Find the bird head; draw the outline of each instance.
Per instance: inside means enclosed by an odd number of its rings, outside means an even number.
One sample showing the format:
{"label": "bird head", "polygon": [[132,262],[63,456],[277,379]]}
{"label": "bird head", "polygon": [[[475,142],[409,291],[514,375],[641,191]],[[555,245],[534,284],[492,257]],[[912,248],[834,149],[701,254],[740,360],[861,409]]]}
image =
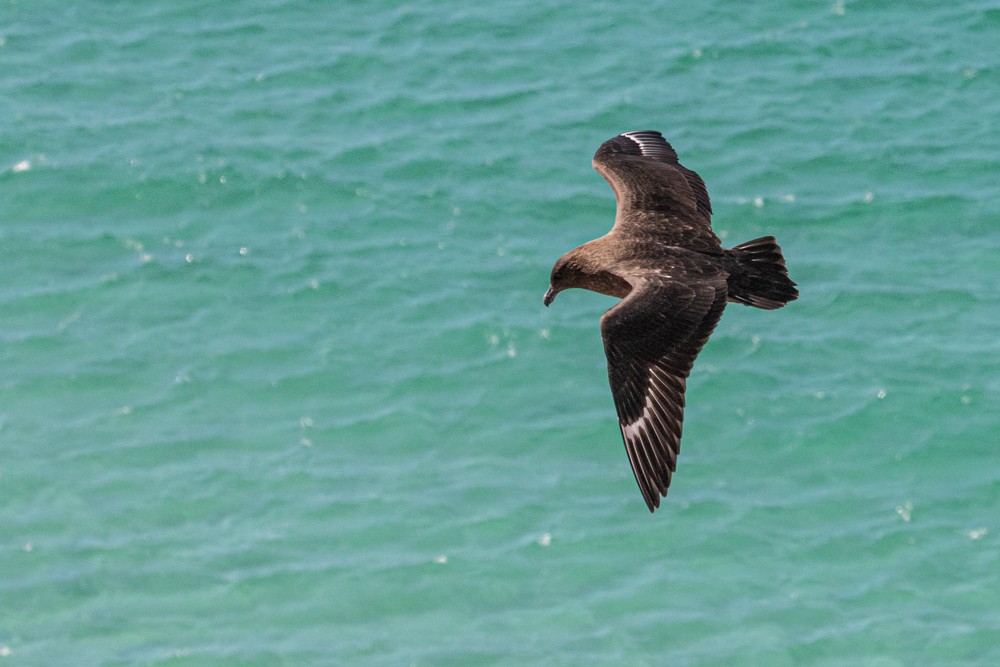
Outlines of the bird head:
{"label": "bird head", "polygon": [[543,298],[543,304],[548,307],[554,300],[558,293],[565,289],[571,288],[576,286],[576,280],[582,271],[576,262],[574,250],[560,257],[553,268],[550,277],[550,286]]}

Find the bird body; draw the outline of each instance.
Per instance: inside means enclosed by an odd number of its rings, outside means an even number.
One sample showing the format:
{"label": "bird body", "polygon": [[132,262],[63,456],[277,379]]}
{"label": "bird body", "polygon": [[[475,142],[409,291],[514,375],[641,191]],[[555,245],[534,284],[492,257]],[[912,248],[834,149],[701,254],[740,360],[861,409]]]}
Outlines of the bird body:
{"label": "bird body", "polygon": [[610,184],[618,201],[615,223],[610,233],[565,253],[555,264],[543,302],[548,307],[560,291],[572,288],[586,289],[623,299],[601,316],[601,330],[608,362],[609,379],[625,446],[633,472],[650,512],[655,510],[667,492],[679,453],[686,381],[694,361],[716,325],[728,301],[776,310],[799,295],[787,272],[781,250],[773,237],[763,237],[726,250],[711,229],[711,204],[702,178],[679,163],[676,152],[658,131],[641,131],[622,134],[603,143],[594,156],[593,166]]}

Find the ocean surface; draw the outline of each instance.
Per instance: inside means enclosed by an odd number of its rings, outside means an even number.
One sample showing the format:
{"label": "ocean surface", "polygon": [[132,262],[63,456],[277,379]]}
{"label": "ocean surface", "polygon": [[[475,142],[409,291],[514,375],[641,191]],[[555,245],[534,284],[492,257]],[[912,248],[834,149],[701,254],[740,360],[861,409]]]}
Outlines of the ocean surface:
{"label": "ocean surface", "polygon": [[[0,666],[177,665],[676,665],[873,667],[1000,664],[1000,7],[991,1],[885,3],[851,0],[665,3],[190,1],[56,3],[2,0],[0,24]],[[540,302],[556,257],[610,229],[615,199],[589,161],[602,140],[638,128],[661,130],[713,195],[715,229],[728,247],[767,233],[778,237],[802,298],[776,313],[731,304],[691,374],[680,465],[662,509],[649,514],[629,469],[608,387],[598,318],[615,300],[583,291],[566,292],[547,310]]]}

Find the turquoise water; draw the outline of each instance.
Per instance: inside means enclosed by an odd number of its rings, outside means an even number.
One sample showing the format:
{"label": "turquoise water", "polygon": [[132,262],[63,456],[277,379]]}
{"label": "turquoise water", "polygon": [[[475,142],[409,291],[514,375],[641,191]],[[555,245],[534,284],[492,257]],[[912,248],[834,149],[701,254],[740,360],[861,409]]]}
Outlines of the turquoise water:
{"label": "turquoise water", "polygon": [[[992,2],[910,3],[841,2],[548,4],[231,2],[223,5],[163,0],[141,3],[3,2],[0,20],[0,665],[1000,665],[1000,295],[1000,86],[1000,9]],[[717,231],[728,246],[768,233],[778,237],[803,296],[774,313],[731,305],[690,377],[684,448],[666,505],[650,516],[636,487],[617,430],[597,320],[612,298],[567,292],[548,310],[540,304],[552,263],[563,251],[606,232],[614,215],[612,192],[589,165],[595,147],[620,131],[659,128],[710,187]]]}

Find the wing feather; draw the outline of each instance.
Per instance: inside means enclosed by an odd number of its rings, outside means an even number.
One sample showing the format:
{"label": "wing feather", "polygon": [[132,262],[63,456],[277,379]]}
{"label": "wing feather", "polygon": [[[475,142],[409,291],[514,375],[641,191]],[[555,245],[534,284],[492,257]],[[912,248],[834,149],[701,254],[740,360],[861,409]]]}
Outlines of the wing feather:
{"label": "wing feather", "polygon": [[617,201],[616,228],[628,233],[659,236],[671,244],[704,252],[721,252],[721,243],[711,229],[711,204],[704,182],[697,173],[681,165],[676,152],[659,132],[646,130],[625,133],[607,141],[598,148],[593,160],[593,166],[612,187]]}
{"label": "wing feather", "polygon": [[680,449],[686,381],[695,359],[719,320],[726,304],[725,278],[721,276],[695,279],[685,282],[661,279],[654,274],[602,317],[601,327],[608,363],[609,378],[623,440],[634,475],[650,511],[655,510],[668,489]]}

